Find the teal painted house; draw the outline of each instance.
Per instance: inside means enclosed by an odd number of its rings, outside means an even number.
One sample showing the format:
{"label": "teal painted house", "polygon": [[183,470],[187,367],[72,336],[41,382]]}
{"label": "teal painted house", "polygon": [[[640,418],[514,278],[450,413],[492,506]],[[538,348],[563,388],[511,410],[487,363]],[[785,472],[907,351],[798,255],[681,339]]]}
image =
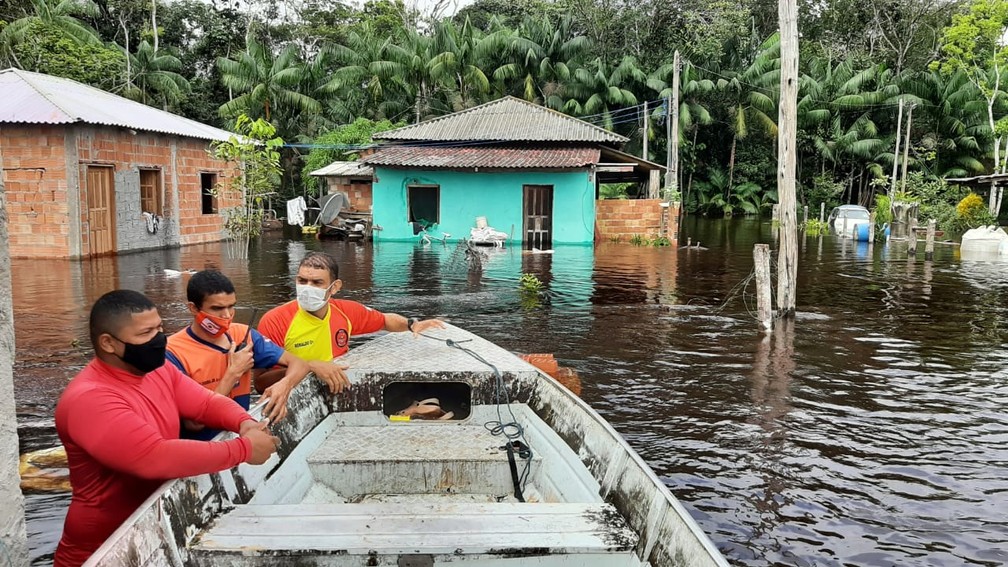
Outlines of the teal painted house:
{"label": "teal painted house", "polygon": [[431,234],[450,233],[449,241],[468,237],[478,218],[485,218],[488,225],[528,247],[548,248],[555,244],[588,244],[594,241],[598,183],[636,181],[656,186],[663,167],[619,151],[626,138],[592,124],[511,96],[484,105],[376,135],[385,144],[362,161],[374,168],[372,213],[376,229],[374,240],[416,241],[420,225],[434,225]]}

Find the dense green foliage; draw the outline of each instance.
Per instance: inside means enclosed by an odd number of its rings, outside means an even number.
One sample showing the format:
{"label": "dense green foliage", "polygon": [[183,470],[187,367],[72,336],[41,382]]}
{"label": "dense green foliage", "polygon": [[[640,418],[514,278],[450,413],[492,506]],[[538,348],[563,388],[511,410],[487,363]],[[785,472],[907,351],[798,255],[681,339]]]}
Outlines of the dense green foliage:
{"label": "dense green foliage", "polygon": [[[280,137],[292,143],[339,146],[366,140],[345,133],[361,120],[410,124],[510,95],[536,102],[629,136],[626,152],[642,153],[646,102],[650,159],[664,164],[674,50],[682,54],[679,149],[682,157],[678,187],[687,210],[707,214],[764,214],[776,200],[776,143],[780,70],[776,3],[759,0],[693,0],[614,3],[601,0],[477,0],[451,15],[444,0],[421,12],[400,0],[369,0],[360,8],[335,0],[309,0],[295,4],[258,0],[242,4],[147,0],[0,0],[0,63],[65,76],[226,128],[239,113],[271,122]],[[867,205],[902,186],[891,186],[897,145],[898,101],[913,107],[907,168],[925,181],[1004,170],[1008,163],[1008,101],[1003,73],[1007,54],[1002,42],[1008,19],[1008,0],[956,0],[940,3],[917,0],[828,0],[802,12],[798,123],[798,202],[814,210],[847,202]],[[282,156],[285,193],[300,193],[301,173],[336,153],[308,153],[309,166],[289,147]],[[961,197],[950,189],[921,207],[954,207]]]}

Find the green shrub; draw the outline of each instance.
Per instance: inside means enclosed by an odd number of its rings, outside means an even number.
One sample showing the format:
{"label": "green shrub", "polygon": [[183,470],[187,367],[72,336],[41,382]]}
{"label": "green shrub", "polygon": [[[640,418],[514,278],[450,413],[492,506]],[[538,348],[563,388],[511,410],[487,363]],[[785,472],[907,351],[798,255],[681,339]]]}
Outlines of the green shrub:
{"label": "green shrub", "polygon": [[829,225],[827,221],[821,221],[817,219],[808,219],[803,224],[803,229],[806,235],[813,236],[818,236],[827,234]]}
{"label": "green shrub", "polygon": [[629,240],[629,243],[633,245],[638,246],[645,245],[646,241],[644,237],[638,234],[634,234]]}

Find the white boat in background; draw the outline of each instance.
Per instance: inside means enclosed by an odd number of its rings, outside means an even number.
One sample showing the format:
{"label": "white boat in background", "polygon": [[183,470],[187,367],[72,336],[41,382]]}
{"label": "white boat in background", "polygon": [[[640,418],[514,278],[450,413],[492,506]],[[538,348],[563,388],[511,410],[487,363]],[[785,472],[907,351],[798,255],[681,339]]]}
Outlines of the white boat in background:
{"label": "white boat in background", "polygon": [[844,205],[836,207],[831,211],[827,221],[830,228],[834,233],[846,238],[857,238],[858,230],[858,225],[869,225],[870,215],[868,210],[864,207],[856,205]]}
{"label": "white boat in background", "polygon": [[[290,414],[273,429],[282,441],[278,453],[262,466],[242,465],[224,472],[167,482],[138,509],[87,562],[87,566],[253,566],[276,565],[349,566],[421,566],[462,563],[479,567],[728,566],[727,561],[644,461],[595,411],[556,381],[506,350],[459,328],[450,326],[416,339],[408,333],[386,334],[356,348],[343,358],[354,386],[349,393],[330,397],[318,380],[305,380],[289,398]],[[452,420],[420,421],[395,415],[415,401],[434,397]]]}

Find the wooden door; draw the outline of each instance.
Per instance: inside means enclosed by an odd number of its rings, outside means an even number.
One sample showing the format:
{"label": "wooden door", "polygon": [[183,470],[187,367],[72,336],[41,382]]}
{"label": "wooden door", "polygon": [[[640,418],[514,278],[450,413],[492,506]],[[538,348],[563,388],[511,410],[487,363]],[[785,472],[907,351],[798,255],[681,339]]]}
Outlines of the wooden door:
{"label": "wooden door", "polygon": [[88,255],[93,256],[114,253],[116,249],[115,228],[114,171],[112,167],[94,166],[88,166],[86,174],[87,207],[88,215]]}
{"label": "wooden door", "polygon": [[553,200],[553,186],[543,185],[526,185],[522,188],[524,193],[523,204],[523,246],[527,248],[548,249],[552,247],[552,222]]}

